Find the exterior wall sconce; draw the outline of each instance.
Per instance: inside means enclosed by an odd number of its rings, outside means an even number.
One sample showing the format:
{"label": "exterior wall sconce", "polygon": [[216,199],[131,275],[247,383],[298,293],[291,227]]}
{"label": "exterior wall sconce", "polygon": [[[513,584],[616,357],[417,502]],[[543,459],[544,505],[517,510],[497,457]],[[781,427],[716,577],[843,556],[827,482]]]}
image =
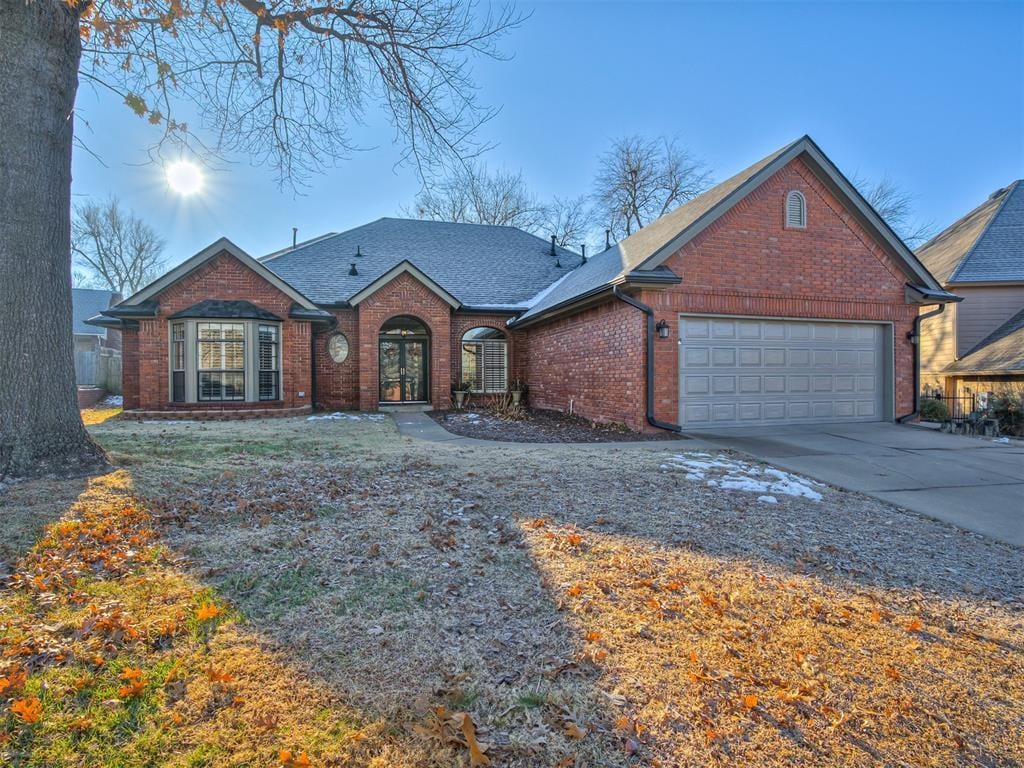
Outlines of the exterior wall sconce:
{"label": "exterior wall sconce", "polygon": [[669,324],[663,319],[658,322],[655,327],[658,333],[659,338],[664,339],[669,338]]}

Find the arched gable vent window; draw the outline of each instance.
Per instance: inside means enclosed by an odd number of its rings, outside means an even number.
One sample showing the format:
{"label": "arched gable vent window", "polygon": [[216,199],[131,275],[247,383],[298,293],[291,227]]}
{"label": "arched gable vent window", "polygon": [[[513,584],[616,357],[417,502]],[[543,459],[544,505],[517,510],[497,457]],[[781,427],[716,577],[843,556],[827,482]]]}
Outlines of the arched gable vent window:
{"label": "arched gable vent window", "polygon": [[462,383],[469,383],[471,391],[481,393],[504,393],[507,388],[507,372],[508,364],[507,341],[505,335],[497,329],[486,327],[477,327],[469,330],[462,336]]}
{"label": "arched gable vent window", "polygon": [[786,200],[786,227],[802,229],[806,227],[806,201],[802,193],[796,190],[788,192]]}

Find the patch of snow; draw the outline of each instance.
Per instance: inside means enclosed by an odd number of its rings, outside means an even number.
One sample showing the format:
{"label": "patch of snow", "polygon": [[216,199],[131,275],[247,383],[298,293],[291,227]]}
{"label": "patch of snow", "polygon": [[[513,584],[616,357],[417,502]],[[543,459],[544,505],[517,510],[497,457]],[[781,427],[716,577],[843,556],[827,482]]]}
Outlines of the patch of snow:
{"label": "patch of snow", "polygon": [[123,396],[119,395],[108,395],[101,403],[102,406],[109,407],[123,407]]}
{"label": "patch of snow", "polygon": [[307,421],[322,420],[337,420],[360,421],[366,420],[377,421],[381,420],[385,418],[385,414],[358,414],[350,413],[334,412],[329,414],[316,415],[312,415],[306,418]]}
{"label": "patch of snow", "polygon": [[1011,441],[1009,437],[999,437],[992,440],[992,442],[1004,444],[1009,444]]}
{"label": "patch of snow", "polygon": [[716,456],[695,452],[687,454],[676,454],[671,457],[671,463],[663,466],[668,469],[678,469],[686,472],[685,478],[690,481],[706,481],[708,487],[762,494],[757,500],[767,503],[777,503],[777,495],[785,495],[804,498],[814,501],[821,501],[824,496],[812,486],[822,487],[821,483],[772,467],[764,467],[720,454]]}

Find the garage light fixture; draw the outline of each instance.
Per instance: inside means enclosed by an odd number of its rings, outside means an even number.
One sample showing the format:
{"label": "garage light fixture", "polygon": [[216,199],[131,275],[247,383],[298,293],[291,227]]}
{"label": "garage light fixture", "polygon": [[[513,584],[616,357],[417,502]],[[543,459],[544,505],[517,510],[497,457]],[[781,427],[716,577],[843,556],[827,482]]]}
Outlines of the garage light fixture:
{"label": "garage light fixture", "polygon": [[669,338],[669,324],[664,319],[659,321],[656,325],[656,329],[660,338],[665,339]]}

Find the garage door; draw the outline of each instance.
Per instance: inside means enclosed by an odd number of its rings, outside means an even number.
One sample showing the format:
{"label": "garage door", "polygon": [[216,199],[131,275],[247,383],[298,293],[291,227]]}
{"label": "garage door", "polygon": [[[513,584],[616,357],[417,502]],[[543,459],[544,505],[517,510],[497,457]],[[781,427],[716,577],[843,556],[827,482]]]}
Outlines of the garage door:
{"label": "garage door", "polygon": [[887,325],[680,316],[680,424],[692,428],[707,427],[853,421],[878,421],[886,419],[884,376],[887,368],[884,355]]}

